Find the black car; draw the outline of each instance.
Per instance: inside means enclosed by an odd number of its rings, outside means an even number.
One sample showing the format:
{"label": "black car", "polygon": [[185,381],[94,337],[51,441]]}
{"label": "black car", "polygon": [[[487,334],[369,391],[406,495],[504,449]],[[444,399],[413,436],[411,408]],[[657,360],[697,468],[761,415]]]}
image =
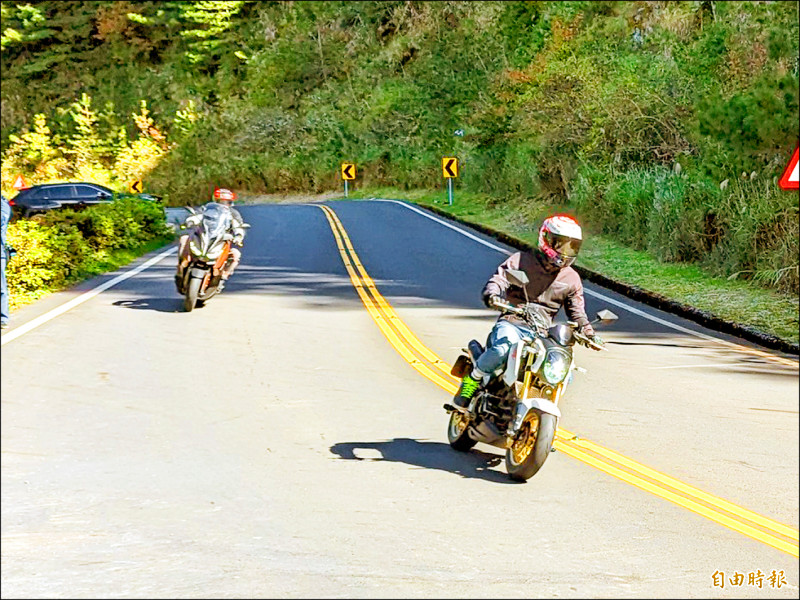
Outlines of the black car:
{"label": "black car", "polygon": [[84,182],[69,182],[37,185],[21,190],[11,201],[12,206],[19,207],[21,215],[25,217],[57,208],[80,208],[108,202],[127,196],[138,197],[147,200],[158,200],[157,196],[146,194],[120,194],[100,184]]}

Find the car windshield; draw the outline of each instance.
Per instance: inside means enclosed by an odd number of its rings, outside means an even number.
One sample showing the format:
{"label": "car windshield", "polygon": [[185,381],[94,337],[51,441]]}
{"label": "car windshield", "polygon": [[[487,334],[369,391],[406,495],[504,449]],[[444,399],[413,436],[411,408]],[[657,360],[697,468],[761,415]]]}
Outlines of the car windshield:
{"label": "car windshield", "polygon": [[231,221],[231,213],[225,206],[215,203],[208,203],[203,210],[203,224],[209,236],[214,238],[222,236],[229,228]]}

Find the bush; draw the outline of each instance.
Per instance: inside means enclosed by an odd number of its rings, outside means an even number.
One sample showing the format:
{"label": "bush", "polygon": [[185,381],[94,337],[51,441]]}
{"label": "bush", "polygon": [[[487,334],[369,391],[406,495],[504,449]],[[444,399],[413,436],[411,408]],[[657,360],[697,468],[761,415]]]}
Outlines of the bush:
{"label": "bush", "polygon": [[53,228],[45,227],[35,221],[19,220],[8,225],[7,242],[18,251],[16,256],[7,263],[6,274],[9,290],[9,295],[12,300],[21,293],[27,293],[57,285],[63,281],[63,272],[59,270],[58,260],[53,256],[53,252],[50,242],[57,233]]}
{"label": "bush", "polygon": [[8,243],[18,251],[15,258],[8,262],[6,272],[12,305],[21,298],[33,298],[47,290],[60,288],[96,271],[95,267],[113,251],[135,248],[154,239],[165,238],[171,234],[167,226],[163,209],[159,204],[132,198],[126,198],[107,204],[79,210],[64,210],[52,211],[31,220],[17,219],[9,224],[7,233]]}

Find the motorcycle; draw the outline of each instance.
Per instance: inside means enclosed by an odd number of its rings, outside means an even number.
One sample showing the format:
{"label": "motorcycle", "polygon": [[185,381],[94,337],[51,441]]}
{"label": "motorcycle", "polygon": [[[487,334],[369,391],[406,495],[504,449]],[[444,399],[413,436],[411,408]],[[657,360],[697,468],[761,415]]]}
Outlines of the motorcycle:
{"label": "motorcycle", "polygon": [[[191,207],[186,207],[192,215],[186,220],[193,225],[188,241],[191,257],[189,263],[176,278],[178,292],[185,296],[183,304],[185,311],[190,312],[196,305],[204,303],[223,289],[222,272],[232,258],[231,253],[231,244],[234,237],[229,233],[232,217],[230,211],[220,204],[209,203],[199,212]],[[185,229],[188,225],[182,225],[180,229]],[[250,226],[244,224],[245,229]]]}
{"label": "motorcycle", "polygon": [[[495,307],[523,318],[535,334],[523,338],[512,347],[505,366],[484,377],[467,410],[463,412],[449,403],[443,406],[450,415],[447,434],[451,447],[458,451],[467,452],[479,441],[506,450],[505,463],[508,474],[514,480],[525,481],[536,474],[552,451],[556,428],[561,415],[558,405],[575,371],[586,371],[574,364],[573,348],[576,343],[599,350],[608,350],[581,333],[576,322],[551,324],[542,306],[529,301],[525,292],[526,304],[518,307],[505,302],[495,303]],[[459,378],[470,372],[485,348],[474,338],[454,363],[450,373]],[[524,289],[529,280],[524,271],[510,270],[506,272],[511,283]],[[601,310],[592,323],[610,323],[617,320],[618,316],[608,310]]]}

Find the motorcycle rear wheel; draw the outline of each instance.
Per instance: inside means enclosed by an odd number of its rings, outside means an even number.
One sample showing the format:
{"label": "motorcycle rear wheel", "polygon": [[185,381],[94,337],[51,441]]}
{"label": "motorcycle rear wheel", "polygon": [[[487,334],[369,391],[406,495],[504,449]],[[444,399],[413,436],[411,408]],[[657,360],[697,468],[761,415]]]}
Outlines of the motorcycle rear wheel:
{"label": "motorcycle rear wheel", "polygon": [[477,442],[470,437],[467,432],[469,422],[468,418],[461,413],[455,410],[451,412],[447,432],[448,440],[452,448],[461,452],[468,452]]}
{"label": "motorcycle rear wheel", "polygon": [[195,277],[190,277],[187,287],[183,305],[186,312],[191,312],[196,305],[202,280]]}
{"label": "motorcycle rear wheel", "polygon": [[530,410],[525,416],[522,424],[510,447],[506,450],[506,466],[509,476],[513,479],[519,481],[525,481],[536,474],[550,454],[555,434],[557,420],[555,416],[547,413]]}

